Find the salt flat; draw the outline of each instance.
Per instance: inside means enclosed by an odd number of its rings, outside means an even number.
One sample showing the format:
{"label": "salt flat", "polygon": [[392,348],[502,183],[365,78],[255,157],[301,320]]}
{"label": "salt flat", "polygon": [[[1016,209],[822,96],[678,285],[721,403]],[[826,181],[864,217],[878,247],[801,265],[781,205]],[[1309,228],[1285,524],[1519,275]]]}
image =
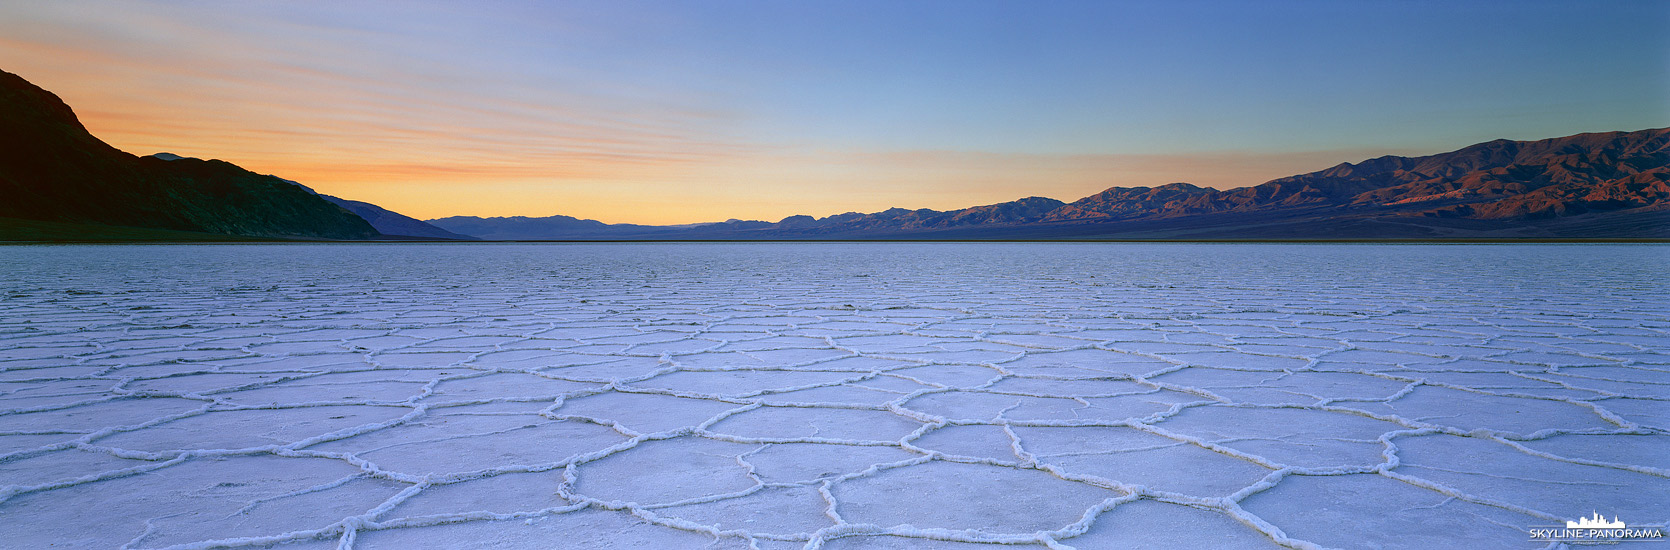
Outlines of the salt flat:
{"label": "salt flat", "polygon": [[66,246],[0,248],[0,548],[18,548],[1234,548],[1536,548],[1525,530],[1597,512],[1642,526],[1670,520],[1670,247],[1617,245],[807,244]]}

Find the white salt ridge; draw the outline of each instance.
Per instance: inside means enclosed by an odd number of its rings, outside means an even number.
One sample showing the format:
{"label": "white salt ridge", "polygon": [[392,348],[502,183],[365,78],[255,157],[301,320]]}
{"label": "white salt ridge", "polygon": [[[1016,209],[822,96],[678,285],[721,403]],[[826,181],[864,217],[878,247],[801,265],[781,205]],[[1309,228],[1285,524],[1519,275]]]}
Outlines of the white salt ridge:
{"label": "white salt ridge", "polygon": [[[1637,525],[1665,523],[1662,495],[1670,494],[1670,312],[1664,254],[1656,247],[1416,247],[977,245],[808,245],[73,247],[0,249],[12,268],[0,283],[0,547],[257,548],[313,544],[349,548],[627,545],[677,548],[1002,547],[1526,547],[1525,530],[1597,508]],[[1200,257],[1220,258],[1236,276],[1197,267]]]}

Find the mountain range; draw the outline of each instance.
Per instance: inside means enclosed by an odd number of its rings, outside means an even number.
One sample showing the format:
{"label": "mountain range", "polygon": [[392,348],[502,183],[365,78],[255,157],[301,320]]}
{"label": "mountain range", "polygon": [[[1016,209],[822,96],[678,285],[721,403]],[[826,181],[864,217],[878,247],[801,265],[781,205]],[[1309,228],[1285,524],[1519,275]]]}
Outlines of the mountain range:
{"label": "mountain range", "polygon": [[741,220],[674,226],[611,224],[565,216],[487,218],[459,216],[422,221],[367,203],[320,194],[294,181],[255,173],[226,162],[159,153],[142,158],[119,150],[90,135],[63,100],[12,73],[0,74],[0,240],[209,240],[235,238],[364,240],[586,240],[1027,239],[1050,240],[1141,239],[1406,239],[1670,238],[1670,129],[1591,133],[1534,141],[1495,140],[1440,154],[1418,157],[1385,156],[1225,191],[1176,182],[1155,187],[1114,187],[1069,203],[1039,196],[951,211],[895,208],[873,213],[848,213],[818,218],[798,214],[775,222]]}
{"label": "mountain range", "polygon": [[455,232],[502,240],[717,239],[1051,239],[1143,238],[1178,239],[1482,238],[1670,238],[1670,128],[1628,132],[1589,133],[1535,141],[1495,140],[1440,154],[1418,157],[1385,156],[1274,180],[1256,186],[1219,190],[1179,182],[1153,187],[1115,187],[1069,203],[1040,196],[952,211],[892,209],[871,213],[849,213],[819,218],[793,215],[776,222],[732,221],[674,228],[604,223],[561,216],[546,218],[493,218],[455,217],[427,220],[432,224]]}

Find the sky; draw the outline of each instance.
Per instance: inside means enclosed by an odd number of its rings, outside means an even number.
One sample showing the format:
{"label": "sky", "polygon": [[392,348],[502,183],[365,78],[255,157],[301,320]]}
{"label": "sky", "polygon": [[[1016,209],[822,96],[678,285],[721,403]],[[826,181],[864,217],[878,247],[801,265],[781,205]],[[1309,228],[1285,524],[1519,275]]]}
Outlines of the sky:
{"label": "sky", "polygon": [[1388,154],[1428,155],[1498,138],[1533,140],[1577,133],[1670,127],[1670,1],[1091,1],[480,1],[476,2],[51,0],[0,2],[0,67],[61,96],[95,135],[123,150],[222,159],[341,197],[368,201],[414,217],[566,215],[615,223],[672,224],[877,211],[892,207],[954,209],[1040,195],[1070,201],[1115,186],[1152,186],[1179,181],[1227,189]]}

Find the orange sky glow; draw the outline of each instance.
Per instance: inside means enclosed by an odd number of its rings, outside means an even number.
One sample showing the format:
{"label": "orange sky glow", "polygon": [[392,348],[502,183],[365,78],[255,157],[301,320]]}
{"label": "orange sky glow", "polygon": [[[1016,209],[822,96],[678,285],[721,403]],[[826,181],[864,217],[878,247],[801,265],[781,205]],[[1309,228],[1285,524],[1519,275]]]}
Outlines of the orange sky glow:
{"label": "orange sky glow", "polygon": [[[601,8],[507,3],[501,13],[480,13],[432,3],[328,9],[325,4],[245,3],[235,8],[138,0],[105,3],[70,0],[0,8],[0,66],[62,96],[97,137],[134,155],[161,152],[227,160],[251,170],[298,181],[324,193],[374,203],[414,217],[566,215],[615,223],[671,224],[876,211],[891,207],[953,209],[1040,195],[1070,201],[1115,186],[1153,186],[1177,181],[1228,189],[1387,154],[1431,154],[1498,137],[1534,139],[1584,131],[1637,129],[1665,123],[1668,100],[1627,97],[1600,102],[1611,111],[1582,113],[1558,95],[1503,102],[1494,88],[1463,93],[1438,85],[1378,92],[1392,81],[1308,79],[1311,100],[1283,87],[1320,63],[1238,69],[1246,60],[1193,75],[1178,68],[1238,51],[1170,48],[1185,59],[1098,56],[1109,66],[1086,71],[1078,52],[1116,51],[1088,37],[1020,56],[968,59],[932,44],[886,44],[864,53],[870,35],[848,37],[843,27],[794,28],[778,21],[742,34],[721,26],[749,24],[749,20],[690,13],[617,13]],[[821,51],[821,42],[794,42],[797,32],[845,42]],[[1037,36],[1017,31],[1008,39],[1024,54]],[[971,20],[960,32],[991,34],[987,19]],[[1291,44],[1295,56],[1324,55],[1308,44]],[[1494,100],[1492,111],[1468,105]]]}
{"label": "orange sky glow", "polygon": [[[126,82],[66,69],[63,65],[7,63],[11,69],[65,98],[93,134],[122,150],[141,155],[159,152],[226,160],[251,170],[301,182],[323,193],[370,202],[422,219],[455,215],[526,216],[568,215],[613,223],[678,224],[738,218],[774,221],[795,214],[829,215],[849,211],[877,211],[892,207],[954,209],[1039,195],[1069,201],[1115,186],[1150,186],[1179,181],[1220,188],[1237,187],[1398,151],[1364,149],[1275,153],[1211,152],[1185,154],[1041,154],[940,151],[797,150],[762,145],[703,141],[700,135],[652,125],[589,125],[535,105],[455,105],[428,98],[396,102],[333,85],[329,77],[274,71],[273,80],[302,79],[307,96],[292,95],[296,86],[250,78],[207,88],[180,87],[135,94],[158,85],[155,73],[175,70],[162,64],[132,59]],[[102,53],[0,40],[0,49],[31,52],[41,59],[91,57]]]}

